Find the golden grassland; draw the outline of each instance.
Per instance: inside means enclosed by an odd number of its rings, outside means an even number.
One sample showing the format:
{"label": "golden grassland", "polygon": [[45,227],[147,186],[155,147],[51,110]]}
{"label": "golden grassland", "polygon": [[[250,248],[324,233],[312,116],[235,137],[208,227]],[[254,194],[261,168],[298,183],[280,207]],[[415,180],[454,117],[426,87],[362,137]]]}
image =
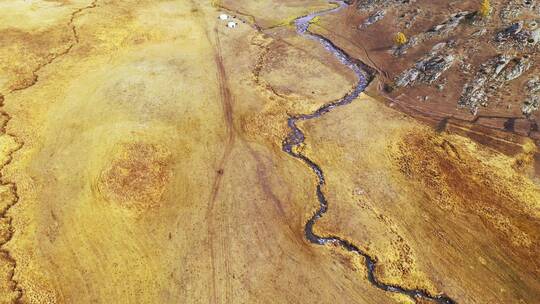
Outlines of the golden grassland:
{"label": "golden grassland", "polygon": [[[272,1],[221,3],[231,10],[245,10],[253,19],[231,31],[216,17],[221,10],[210,2],[182,1],[85,1],[63,2],[39,1],[31,5],[5,2],[0,14],[10,21],[2,25],[2,104],[1,137],[0,303],[335,303],[413,303],[408,298],[381,291],[368,282],[362,260],[336,249],[311,245],[304,239],[304,223],[318,206],[314,189],[316,180],[306,166],[281,151],[281,142],[288,132],[286,120],[289,115],[310,112],[348,92],[355,85],[356,77],[315,42],[298,36],[288,25],[264,31],[249,23],[263,20],[268,28],[310,11],[331,7],[323,1],[298,1],[274,11]],[[483,303],[497,299],[518,299],[539,291],[534,279],[537,269],[523,264],[537,252],[539,187],[528,176],[534,145],[515,159],[490,151],[454,134],[438,134],[365,96],[351,104],[301,126],[308,136],[303,152],[321,165],[327,177],[330,211],[316,227],[317,231],[344,236],[379,259],[378,275],[385,281],[449,294],[461,303]]]}
{"label": "golden grassland", "polygon": [[434,293],[445,292],[460,303],[529,303],[531,295],[538,295],[538,266],[535,259],[539,251],[538,238],[540,203],[540,188],[528,176],[532,168],[533,145],[527,145],[522,153],[515,157],[506,156],[476,144],[469,139],[447,133],[438,133],[364,95],[354,103],[303,125],[307,135],[306,146],[303,153],[319,164],[326,174],[330,210],[316,227],[320,234],[341,235],[377,257],[380,263],[377,273],[384,281],[416,288],[426,288]]}

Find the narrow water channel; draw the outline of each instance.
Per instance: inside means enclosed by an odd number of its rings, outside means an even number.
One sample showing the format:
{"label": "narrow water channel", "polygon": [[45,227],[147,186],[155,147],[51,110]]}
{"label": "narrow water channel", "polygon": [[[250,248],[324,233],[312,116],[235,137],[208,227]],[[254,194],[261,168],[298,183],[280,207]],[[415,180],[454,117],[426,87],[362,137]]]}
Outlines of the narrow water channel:
{"label": "narrow water channel", "polygon": [[376,259],[365,252],[355,245],[337,236],[319,236],[313,232],[313,227],[316,223],[327,211],[329,206],[323,190],[325,179],[322,169],[314,162],[303,154],[296,152],[294,148],[302,144],[305,140],[305,136],[301,129],[297,126],[297,122],[317,118],[329,112],[336,107],[344,106],[354,101],[366,88],[372,77],[353,59],[327,39],[309,31],[310,22],[316,17],[336,12],[348,6],[344,1],[329,1],[338,5],[338,7],[304,16],[295,20],[296,30],[298,34],[304,37],[318,41],[327,51],[331,53],[344,65],[351,69],[358,76],[358,82],[353,90],[340,99],[328,103],[311,113],[293,116],[288,119],[288,124],[290,132],[283,142],[282,151],[302,161],[314,172],[318,179],[317,183],[316,192],[319,203],[319,208],[307,222],[305,226],[305,236],[311,243],[320,245],[335,244],[364,258],[368,280],[376,287],[385,291],[403,294],[411,297],[414,301],[421,299],[443,304],[457,303],[445,295],[432,295],[424,290],[404,288],[398,285],[392,285],[381,282],[375,275],[377,264]]}

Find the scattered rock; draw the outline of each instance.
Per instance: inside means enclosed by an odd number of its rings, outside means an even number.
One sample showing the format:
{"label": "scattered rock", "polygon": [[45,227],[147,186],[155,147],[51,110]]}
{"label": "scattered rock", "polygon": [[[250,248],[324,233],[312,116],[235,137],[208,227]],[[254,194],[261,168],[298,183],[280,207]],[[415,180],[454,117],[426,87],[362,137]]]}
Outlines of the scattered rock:
{"label": "scattered rock", "polygon": [[510,69],[509,69],[505,75],[505,79],[506,81],[510,81],[515,79],[519,77],[530,68],[531,64],[529,59],[528,59],[524,57],[515,60],[515,65]]}
{"label": "scattered rock", "polygon": [[522,41],[525,37],[525,41],[528,35],[526,33],[522,34],[521,35],[523,28],[523,21],[519,21],[498,32],[495,37],[495,41],[498,42],[505,42],[511,39],[517,41]]}
{"label": "scattered rock", "polygon": [[511,59],[511,57],[507,55],[500,55],[495,58],[483,63],[473,79],[465,85],[461,96],[458,102],[459,105],[470,109],[471,113],[476,114],[480,106],[487,106],[487,95],[486,91],[488,87],[493,89],[497,86],[494,81],[497,77],[509,63]]}
{"label": "scattered rock", "polygon": [[450,19],[432,28],[426,33],[428,36],[432,36],[445,35],[449,33],[453,30],[467,17],[472,15],[469,11],[464,11],[451,15]]}
{"label": "scattered rock", "polygon": [[[433,38],[446,36],[456,29],[465,19],[473,15],[474,14],[467,11],[463,11],[452,15],[450,17],[447,21],[433,27],[428,31],[417,35],[410,38],[407,44],[394,48],[393,52],[395,56],[400,56],[406,53],[407,50],[415,46],[428,40]],[[442,45],[453,47],[451,46],[457,42],[455,41],[449,41],[446,43],[442,43]]]}
{"label": "scattered rock", "polygon": [[504,41],[520,32],[523,28],[523,21],[521,21],[512,24],[508,27],[498,32],[496,36],[496,40],[499,41]]}
{"label": "scattered rock", "polygon": [[538,21],[534,20],[533,20],[528,23],[528,27],[530,30],[534,30],[538,28]]}
{"label": "scattered rock", "polygon": [[406,70],[397,77],[396,81],[396,85],[402,87],[412,85],[418,81],[429,84],[431,84],[437,80],[448,68],[450,68],[455,60],[455,56],[452,54],[444,54],[445,49],[445,43],[435,45],[431,52],[420,60],[416,62],[414,67]]}
{"label": "scattered rock", "polygon": [[411,85],[415,82],[418,77],[420,73],[420,71],[414,68],[404,71],[396,80],[396,85],[399,87],[404,87],[410,85]]}
{"label": "scattered rock", "polygon": [[479,106],[487,106],[488,99],[488,95],[496,91],[506,83],[518,78],[526,72],[531,66],[531,60],[526,57],[514,58],[508,55],[500,55],[481,65],[480,69],[472,80],[465,85],[460,99],[458,102],[459,105],[468,107],[474,115],[477,113]]}
{"label": "scattered rock", "polygon": [[366,28],[382,19],[385,15],[385,11],[383,10],[379,10],[367,18],[359,27],[360,29],[365,28]]}
{"label": "scattered rock", "polygon": [[525,100],[521,109],[523,114],[528,117],[530,116],[540,108],[540,78],[537,76],[528,81],[526,85],[526,92],[528,96]]}
{"label": "scattered rock", "polygon": [[483,28],[475,32],[470,36],[474,37],[480,37],[486,34],[487,33],[487,29],[485,28]]}
{"label": "scattered rock", "polygon": [[450,54],[445,56],[439,55],[433,56],[421,61],[416,64],[416,68],[420,70],[422,73],[420,80],[426,83],[430,84],[437,80],[442,74],[446,70],[451,67],[455,59],[454,55]]}
{"label": "scattered rock", "polygon": [[534,6],[534,0],[507,0],[505,6],[501,8],[500,14],[500,18],[505,22],[516,19],[521,16],[524,12],[528,10],[532,10]]}
{"label": "scattered rock", "polygon": [[508,56],[503,55],[498,57],[495,63],[495,76],[499,74],[508,64],[509,63],[511,58]]}
{"label": "scattered rock", "polygon": [[371,10],[378,9],[382,7],[386,7],[387,8],[392,6],[404,4],[407,4],[411,1],[395,0],[359,0],[357,4],[357,8],[360,10]]}
{"label": "scattered rock", "polygon": [[530,96],[525,100],[523,105],[521,109],[523,114],[524,115],[528,117],[530,116],[540,108],[540,96],[536,95],[534,96]]}
{"label": "scattered rock", "polygon": [[417,37],[410,37],[406,44],[396,47],[393,48],[393,55],[395,56],[399,56],[404,55],[407,51],[409,49],[413,47],[418,44],[419,41]]}
{"label": "scattered rock", "polygon": [[460,67],[460,69],[464,75],[469,75],[471,70],[473,69],[473,68],[472,64],[463,60],[461,60]]}
{"label": "scattered rock", "polygon": [[537,76],[532,79],[530,79],[527,83],[527,87],[529,95],[530,94],[540,93],[540,77]]}
{"label": "scattered rock", "polygon": [[439,84],[436,86],[439,91],[443,91],[445,87],[445,85],[443,84]]}
{"label": "scattered rock", "polygon": [[531,31],[530,36],[528,40],[528,42],[534,45],[538,44],[538,43],[540,40],[540,28],[534,29],[536,30]]}

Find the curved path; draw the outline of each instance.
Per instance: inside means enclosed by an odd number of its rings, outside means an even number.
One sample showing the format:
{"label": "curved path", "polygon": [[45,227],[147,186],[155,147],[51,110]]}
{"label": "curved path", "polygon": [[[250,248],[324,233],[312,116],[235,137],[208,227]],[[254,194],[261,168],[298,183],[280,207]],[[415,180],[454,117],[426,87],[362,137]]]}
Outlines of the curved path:
{"label": "curved path", "polygon": [[358,78],[358,82],[353,90],[340,99],[328,103],[311,113],[293,116],[288,119],[288,125],[291,131],[283,142],[283,151],[296,158],[304,162],[316,175],[318,180],[316,190],[317,197],[320,205],[319,209],[315,213],[308,221],[305,226],[305,236],[311,243],[320,245],[331,244],[335,244],[364,258],[367,271],[368,280],[376,287],[385,291],[403,294],[409,296],[414,300],[419,299],[427,300],[442,304],[451,304],[457,303],[445,295],[430,295],[427,291],[418,289],[409,289],[396,285],[385,284],[378,279],[375,275],[376,259],[365,252],[355,245],[345,240],[338,236],[319,236],[313,232],[313,225],[328,211],[328,202],[322,189],[325,184],[325,178],[322,169],[314,162],[303,154],[296,152],[294,148],[302,144],[305,139],[305,135],[296,125],[298,121],[308,120],[319,117],[329,112],[334,108],[346,105],[354,101],[367,86],[371,79],[371,75],[361,68],[361,66],[357,63],[344,52],[327,39],[321,36],[312,33],[308,30],[310,23],[315,17],[335,12],[347,6],[344,1],[330,1],[339,5],[337,8],[314,13],[306,16],[301,17],[295,20],[296,29],[298,34],[311,39],[318,41],[342,63],[354,71]]}

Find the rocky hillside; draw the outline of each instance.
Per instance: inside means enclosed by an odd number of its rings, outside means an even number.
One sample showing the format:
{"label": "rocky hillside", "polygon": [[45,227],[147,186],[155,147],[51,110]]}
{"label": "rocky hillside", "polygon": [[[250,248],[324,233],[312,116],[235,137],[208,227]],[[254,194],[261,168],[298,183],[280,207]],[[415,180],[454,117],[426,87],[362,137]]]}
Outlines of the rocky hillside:
{"label": "rocky hillside", "polygon": [[[323,18],[313,30],[330,38],[353,56],[376,68],[379,73],[378,82],[374,83],[371,92],[386,98],[391,105],[431,123],[441,129],[452,128],[507,152],[514,150],[513,144],[529,137],[538,142],[540,135],[538,124],[540,117],[540,67],[538,63],[540,59],[540,2],[532,0],[491,1],[486,11],[480,13],[482,1],[402,0],[360,0],[353,3],[348,10]],[[401,44],[396,43],[394,37],[399,31],[405,34],[406,42]]]}

